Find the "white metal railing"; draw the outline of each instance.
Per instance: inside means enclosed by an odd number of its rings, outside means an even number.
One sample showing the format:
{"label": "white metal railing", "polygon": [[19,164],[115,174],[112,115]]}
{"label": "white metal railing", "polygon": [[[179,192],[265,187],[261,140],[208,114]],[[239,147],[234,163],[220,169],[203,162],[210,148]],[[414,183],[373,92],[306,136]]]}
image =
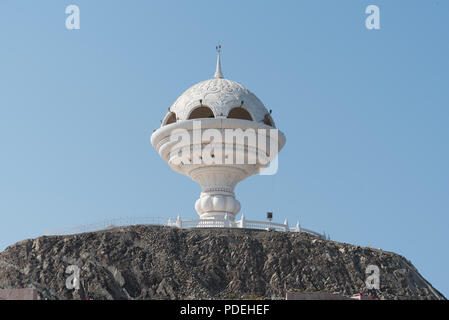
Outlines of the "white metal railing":
{"label": "white metal railing", "polygon": [[262,230],[290,232],[304,232],[318,237],[324,239],[330,239],[329,235],[319,233],[308,229],[302,228],[298,221],[295,227],[290,227],[286,218],[283,224],[266,221],[247,220],[242,213],[241,219],[236,221],[231,220],[226,217],[221,219],[198,219],[182,220],[179,215],[174,222],[170,217],[167,223],[167,218],[161,217],[125,217],[106,220],[93,224],[80,225],[66,229],[59,229],[45,232],[46,235],[64,235],[84,233],[110,229],[121,226],[138,225],[155,225],[182,228],[241,228]]}
{"label": "white metal railing", "polygon": [[47,231],[44,235],[63,235],[84,233],[110,229],[115,227],[133,225],[156,225],[167,226],[167,218],[163,217],[119,217],[121,218],[108,219],[97,223],[91,224],[80,225],[65,229],[58,229]]}
{"label": "white metal railing", "polygon": [[283,224],[266,221],[246,220],[244,215],[242,215],[241,219],[237,221],[233,221],[228,219],[226,214],[225,218],[209,219],[182,220],[179,215],[175,221],[169,218],[167,225],[171,227],[184,228],[242,228],[263,230],[291,232],[303,232],[325,239],[330,239],[329,235],[319,233],[308,229],[302,228],[298,222],[294,228],[289,227],[287,219],[285,220]]}

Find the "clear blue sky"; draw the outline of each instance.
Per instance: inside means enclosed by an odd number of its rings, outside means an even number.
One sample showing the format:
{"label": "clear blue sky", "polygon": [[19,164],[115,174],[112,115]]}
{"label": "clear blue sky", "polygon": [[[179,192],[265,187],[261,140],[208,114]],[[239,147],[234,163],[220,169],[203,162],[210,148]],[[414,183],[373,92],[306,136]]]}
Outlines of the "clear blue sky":
{"label": "clear blue sky", "polygon": [[[216,58],[215,46],[219,41],[223,47],[222,65],[225,77],[242,83],[255,93],[273,113],[277,126],[287,135],[287,144],[280,154],[278,175],[251,177],[237,186],[237,196],[248,219],[264,219],[266,211],[274,211],[275,220],[283,221],[286,216],[292,225],[298,218],[304,227],[329,232],[333,240],[394,251],[408,258],[437,289],[449,297],[448,257],[449,195],[449,43],[449,0],[365,1],[197,1],[45,1],[1,0],[0,10],[0,251],[17,241],[38,236],[51,229],[89,223],[122,216],[170,216],[197,217],[193,205],[200,192],[199,185],[170,170],[150,144],[150,137],[169,107],[182,92],[195,83],[213,77]],[[65,27],[65,7],[72,3],[81,9],[81,30],[68,31]],[[380,6],[381,30],[366,30],[365,9],[370,3]]]}

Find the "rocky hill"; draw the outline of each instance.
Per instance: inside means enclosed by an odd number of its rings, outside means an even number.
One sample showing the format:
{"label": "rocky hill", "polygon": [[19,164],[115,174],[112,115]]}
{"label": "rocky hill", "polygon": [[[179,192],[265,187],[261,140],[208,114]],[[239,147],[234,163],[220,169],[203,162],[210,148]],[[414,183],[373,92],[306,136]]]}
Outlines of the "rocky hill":
{"label": "rocky hill", "polygon": [[[9,247],[0,254],[0,288],[34,287],[38,289],[39,299],[182,299],[285,298],[286,291],[321,291],[351,295],[359,292],[368,293],[365,283],[367,265],[374,264],[380,268],[380,289],[375,292],[380,299],[445,299],[442,295],[425,280],[408,260],[396,254],[374,249],[318,239],[306,234],[237,229],[198,229],[184,230],[153,226],[129,226],[103,231],[65,236],[46,236],[19,242]],[[80,271],[80,289],[67,289],[66,280],[71,275],[66,273],[66,267],[76,265]]]}

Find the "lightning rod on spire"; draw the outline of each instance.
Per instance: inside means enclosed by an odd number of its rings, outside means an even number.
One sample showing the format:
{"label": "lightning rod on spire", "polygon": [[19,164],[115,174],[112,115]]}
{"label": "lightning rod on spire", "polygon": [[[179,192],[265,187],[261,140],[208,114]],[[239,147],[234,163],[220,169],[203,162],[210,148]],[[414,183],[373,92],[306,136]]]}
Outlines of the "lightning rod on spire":
{"label": "lightning rod on spire", "polygon": [[216,48],[218,54],[217,59],[216,71],[214,77],[215,78],[224,78],[224,77],[221,70],[221,62],[220,58],[221,54],[221,45],[217,45]]}

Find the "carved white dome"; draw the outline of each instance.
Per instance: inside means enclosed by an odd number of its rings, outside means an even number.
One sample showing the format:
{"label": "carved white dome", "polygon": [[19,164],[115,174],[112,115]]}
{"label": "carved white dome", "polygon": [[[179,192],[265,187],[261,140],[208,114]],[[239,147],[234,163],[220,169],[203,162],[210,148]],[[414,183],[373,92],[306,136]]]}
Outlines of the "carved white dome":
{"label": "carved white dome", "polygon": [[[185,91],[174,103],[170,108],[162,123],[163,126],[174,122],[184,121],[195,118],[212,118],[228,118],[226,117],[245,119],[260,123],[264,123],[274,127],[274,123],[268,111],[260,99],[255,96],[252,92],[242,85],[234,81],[230,80],[224,78],[221,72],[220,54],[217,61],[217,69],[214,78],[197,83]],[[201,116],[195,116],[191,113],[196,110],[200,112]],[[203,110],[197,110],[202,107]],[[232,114],[229,113],[233,110]]]}
{"label": "carved white dome", "polygon": [[250,113],[254,121],[259,122],[263,122],[265,116],[268,112],[264,105],[255,95],[242,85],[236,82],[227,79],[219,78],[214,78],[199,83],[186,90],[176,101],[170,108],[170,111],[175,113],[179,120],[187,120],[191,112],[202,105],[210,108],[216,118],[228,116],[230,110],[236,107],[242,107]]}

